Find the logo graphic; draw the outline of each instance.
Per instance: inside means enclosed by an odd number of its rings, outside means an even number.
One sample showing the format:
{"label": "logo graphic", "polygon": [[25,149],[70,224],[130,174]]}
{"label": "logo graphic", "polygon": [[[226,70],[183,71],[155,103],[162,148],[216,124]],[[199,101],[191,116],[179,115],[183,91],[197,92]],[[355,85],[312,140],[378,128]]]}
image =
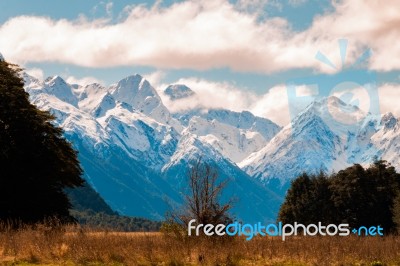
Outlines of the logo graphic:
{"label": "logo graphic", "polygon": [[362,68],[362,64],[368,60],[372,53],[370,49],[366,50],[353,65],[349,66],[345,65],[348,43],[346,39],[341,39],[338,41],[341,60],[341,69],[337,66],[326,56],[322,52],[318,51],[315,57],[317,60],[335,70],[335,74],[323,74],[290,80],[287,83],[287,90],[290,116],[292,124],[296,116],[315,100],[322,105],[321,108],[326,108],[327,122],[345,126],[349,126],[361,123],[367,114],[380,115],[379,104],[379,98],[376,86],[376,77],[375,73]]}
{"label": "logo graphic", "polygon": [[[327,138],[311,137],[317,144],[327,145],[332,149],[336,148],[334,140],[338,137],[344,145],[342,149],[337,151],[338,157],[320,159],[313,149],[304,149],[302,155],[306,165],[320,164],[319,169],[325,171],[337,170],[335,160],[346,160],[347,163],[352,164],[364,156],[363,160],[373,160],[372,154],[378,155],[379,151],[373,146],[365,147],[369,154],[357,154],[358,149],[352,146],[358,129],[367,127],[369,123],[368,119],[380,119],[379,97],[376,82],[376,74],[363,67],[372,53],[369,49],[364,52],[353,65],[347,66],[345,62],[347,51],[347,39],[338,39],[341,66],[337,66],[326,56],[322,52],[317,51],[315,58],[336,72],[332,74],[321,74],[289,80],[286,85],[291,123],[291,131],[294,137],[302,130],[302,122],[311,120],[302,119],[301,112],[309,112],[316,117],[311,117],[314,126],[319,124],[318,120],[324,123],[320,125],[331,132],[326,132]],[[309,142],[304,142],[306,148]],[[330,140],[333,143],[325,143]]]}

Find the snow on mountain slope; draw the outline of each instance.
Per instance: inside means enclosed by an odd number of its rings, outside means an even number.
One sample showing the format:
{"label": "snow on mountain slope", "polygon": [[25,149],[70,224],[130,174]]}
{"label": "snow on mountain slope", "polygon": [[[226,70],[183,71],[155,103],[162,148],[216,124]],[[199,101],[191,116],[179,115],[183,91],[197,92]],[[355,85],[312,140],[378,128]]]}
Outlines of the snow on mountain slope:
{"label": "snow on mountain slope", "polygon": [[178,131],[182,131],[181,125],[175,119],[171,117],[170,113],[166,107],[165,107],[155,89],[151,86],[149,82],[140,75],[137,74],[126,78],[120,81],[109,89],[110,93],[116,101],[124,102],[132,106],[132,107],[162,123],[169,124],[173,126]]}
{"label": "snow on mountain slope", "polygon": [[263,136],[266,141],[268,141],[279,132],[281,128],[270,120],[265,118],[258,117],[247,111],[237,112],[221,109],[212,109],[207,112],[206,118],[209,120],[214,119],[218,121],[232,126],[238,128],[246,130],[252,132],[257,132]]}
{"label": "snow on mountain slope", "polygon": [[[276,216],[278,208],[290,180],[302,172],[337,171],[354,163],[371,163],[375,156],[380,156],[393,164],[400,170],[400,144],[400,121],[390,114],[375,117],[334,97],[313,102],[288,125],[282,128],[267,119],[258,117],[246,111],[236,112],[220,109],[201,110],[197,109],[171,114],[149,82],[139,75],[130,76],[107,88],[98,84],[83,86],[69,84],[57,76],[40,81],[24,73],[25,89],[30,95],[30,100],[41,109],[48,110],[56,116],[56,123],[64,129],[65,135],[78,150],[86,178],[114,209],[124,214],[160,219],[171,206],[177,206],[183,202],[189,165],[199,157],[216,168],[223,179],[229,178],[231,182],[224,195],[224,200],[234,196],[239,202],[233,211],[237,217],[247,222],[260,221],[272,221]],[[168,94],[173,100],[193,96],[190,89],[183,85],[169,86]]]}
{"label": "snow on mountain slope", "polygon": [[257,152],[252,154],[239,164],[248,174],[257,178],[267,183],[272,180],[278,180],[281,186],[285,185],[289,181],[303,171],[307,172],[330,171],[332,166],[333,160],[337,160],[344,159],[336,157],[339,154],[343,153],[339,137],[334,134],[321,118],[316,115],[307,114],[307,117],[300,117],[294,121],[292,125],[289,125],[282,129],[264,148]]}
{"label": "snow on mountain slope", "polygon": [[[56,118],[55,123],[64,129],[65,135],[79,152],[79,156],[84,172],[84,177],[103,197],[114,209],[124,214],[146,217],[156,219],[161,219],[171,203],[177,204],[183,200],[178,192],[162,180],[160,174],[153,170],[158,168],[169,158],[168,153],[172,154],[175,149],[177,133],[171,126],[165,125],[139,112],[127,103],[115,101],[111,95],[102,87],[95,84],[84,87],[73,87],[60,81],[42,83],[42,87],[32,77],[26,76],[34,86],[27,86],[26,91],[33,92],[30,96],[31,102],[41,109],[50,111]],[[92,112],[101,109],[105,112],[101,117],[94,116]],[[59,94],[65,88],[70,88],[73,93]],[[113,102],[107,104],[103,103],[107,97]],[[89,96],[94,103],[86,102]],[[53,90],[48,90],[49,86],[53,86]],[[149,169],[147,165],[151,166],[155,169]],[[71,102],[71,98],[78,100]]]}
{"label": "snow on mountain slope", "polygon": [[234,216],[244,221],[251,223],[260,221],[265,222],[273,222],[279,207],[282,198],[280,197],[256,180],[248,176],[229,160],[227,159],[209,144],[202,141],[188,131],[184,131],[177,148],[170,160],[162,169],[163,174],[169,183],[173,183],[178,190],[188,194],[187,176],[189,171],[187,166],[195,162],[200,158],[204,162],[216,169],[219,175],[219,181],[228,180],[227,187],[223,190],[222,201],[228,202],[231,198],[236,201],[232,211]]}
{"label": "snow on mountain slope", "polygon": [[100,99],[100,100],[94,101],[92,102],[97,104],[97,105],[89,109],[90,112],[94,117],[99,118],[103,116],[107,113],[107,111],[112,109],[116,107],[117,103],[113,96],[108,92],[107,91]]}
{"label": "snow on mountain slope", "polygon": [[400,170],[400,123],[399,119],[395,118],[392,113],[388,113],[383,115],[380,126],[381,126],[380,130],[375,133],[371,138],[372,142],[372,147],[375,147],[379,150],[378,155],[385,159],[393,165],[399,172]]}
{"label": "snow on mountain slope", "polygon": [[[285,127],[261,150],[250,155],[239,164],[248,174],[262,180],[267,184],[272,183],[274,188],[278,189],[287,187],[289,181],[303,172],[316,173],[321,170],[329,173],[343,169],[348,166],[355,163],[368,164],[372,162],[377,155],[385,159],[389,157],[382,151],[388,148],[382,148],[371,140],[382,138],[380,128],[380,118],[364,113],[356,107],[346,104],[333,96],[311,104],[295,118],[291,124]],[[390,141],[396,133],[390,133],[385,145],[389,145]],[[393,119],[388,120],[393,124]],[[341,123],[345,121],[350,123]]]}
{"label": "snow on mountain slope", "polygon": [[156,172],[130,157],[119,146],[106,144],[102,150],[108,153],[97,152],[93,154],[82,142],[86,141],[73,132],[67,132],[66,137],[72,142],[74,146],[79,152],[78,156],[84,171],[84,177],[91,185],[106,201],[112,208],[121,214],[138,217],[146,217],[151,219],[162,220],[165,214],[171,207],[181,204],[183,200],[180,194]]}
{"label": "snow on mountain slope", "polygon": [[[209,162],[216,166],[223,177],[233,179],[225,198],[234,196],[240,199],[240,203],[235,210],[238,218],[254,221],[273,220],[279,204],[280,198],[246,174],[209,142],[205,136],[198,136],[188,128],[184,130],[178,120],[172,117],[161,101],[158,95],[148,82],[137,74],[124,79],[109,88],[96,84],[84,86],[70,85],[59,77],[48,78],[44,83],[26,75],[26,89],[30,94],[31,101],[41,109],[48,110],[56,116],[56,123],[64,129],[65,135],[79,151],[79,155],[84,171],[84,176],[114,209],[129,215],[139,215],[160,220],[169,206],[183,204],[182,190],[187,179],[189,163],[203,156]],[[253,124],[245,125],[248,129],[243,129],[221,122],[224,118],[220,115],[214,115],[219,119],[205,120],[203,131],[212,124],[217,125],[208,132],[222,139],[224,130],[232,138],[219,142],[226,146],[229,141],[235,142],[231,151],[225,147],[222,149],[236,154],[238,149],[248,153],[249,151],[243,141],[255,142],[251,149],[260,148],[266,141],[261,133],[249,131]],[[193,124],[199,119],[203,118],[193,117]]]}
{"label": "snow on mountain slope", "polygon": [[185,126],[188,131],[197,136],[204,142],[208,143],[226,157],[233,162],[238,163],[252,153],[259,150],[265,146],[268,142],[281,128],[268,119],[257,117],[246,111],[240,112],[236,112],[220,109],[201,110],[197,109],[190,112],[184,113],[174,114],[181,123]]}
{"label": "snow on mountain slope", "polygon": [[211,145],[223,155],[236,163],[244,159],[245,157],[253,152],[258,150],[265,146],[267,142],[259,132],[249,131],[226,124],[220,122],[214,119],[210,121],[200,117],[195,116],[190,119],[187,129],[189,132],[199,137],[200,140]]}
{"label": "snow on mountain slope", "polygon": [[44,81],[44,86],[43,91],[48,94],[56,97],[61,100],[74,106],[78,106],[78,100],[76,96],[74,95],[73,91],[73,87],[65,82],[62,78],[58,76],[54,76],[49,78]]}
{"label": "snow on mountain slope", "polygon": [[[79,101],[78,105],[81,110],[89,113],[95,110],[101,103],[101,102],[105,96],[109,94],[109,93],[106,88],[99,84],[95,83],[94,84],[90,84],[85,86],[80,87],[74,91]],[[112,108],[111,106],[108,108]]]}
{"label": "snow on mountain slope", "polygon": [[36,78],[32,76],[31,76],[25,72],[23,72],[22,75],[22,77],[24,81],[24,86],[27,91],[30,90],[41,89],[43,86],[43,82]]}
{"label": "snow on mountain slope", "polygon": [[179,133],[172,127],[158,122],[152,118],[134,110],[131,106],[125,103],[117,103],[116,107],[107,111],[105,115],[98,120],[103,127],[111,135],[111,142],[121,147],[134,158],[148,167],[158,170],[162,167],[174,152],[178,141]]}
{"label": "snow on mountain slope", "polygon": [[[37,95],[31,99],[32,103],[39,107],[40,109],[50,111],[56,118],[55,123],[62,128],[68,134],[74,133],[76,135],[80,137],[85,148],[94,153],[99,153],[102,147],[106,146],[110,139],[109,135],[100,124],[99,122],[88,114],[81,111],[71,104],[64,102],[52,95],[42,94]],[[107,152],[106,149],[100,152]]]}

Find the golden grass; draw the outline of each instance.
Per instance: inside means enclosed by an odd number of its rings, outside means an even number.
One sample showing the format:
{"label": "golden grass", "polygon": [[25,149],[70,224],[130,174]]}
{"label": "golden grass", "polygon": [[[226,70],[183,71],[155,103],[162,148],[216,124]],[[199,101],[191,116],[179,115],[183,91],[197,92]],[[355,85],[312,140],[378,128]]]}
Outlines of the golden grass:
{"label": "golden grass", "polygon": [[393,236],[377,237],[304,237],[290,238],[284,242],[278,237],[255,237],[251,242],[239,237],[231,238],[220,238],[190,237],[164,234],[160,233],[135,233],[97,232],[85,229],[67,228],[60,230],[50,230],[44,228],[28,229],[15,231],[9,230],[0,233],[0,265],[172,265],[308,265],[400,265],[400,237]]}

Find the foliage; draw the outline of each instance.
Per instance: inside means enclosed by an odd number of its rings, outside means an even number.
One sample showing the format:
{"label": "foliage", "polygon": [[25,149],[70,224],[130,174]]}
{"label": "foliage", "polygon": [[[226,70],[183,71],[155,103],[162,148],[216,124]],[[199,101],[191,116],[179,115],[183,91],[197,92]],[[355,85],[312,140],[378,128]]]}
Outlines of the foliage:
{"label": "foliage", "polygon": [[398,233],[400,233],[400,192],[396,197],[394,201],[393,208],[393,222],[395,223],[396,227]]}
{"label": "foliage", "polygon": [[[333,204],[330,200],[331,194],[329,187],[329,178],[322,172],[315,176],[310,176],[304,173],[292,182],[291,187],[288,191],[286,197],[284,204],[281,207],[279,214],[279,219],[284,223],[291,223],[295,221],[299,223],[306,224],[315,223],[315,221],[320,221],[323,223],[327,223],[333,215]],[[317,215],[318,219],[315,220]]]}
{"label": "foliage", "polygon": [[381,160],[376,160],[369,168],[365,169],[360,165],[356,164],[328,177],[326,174],[313,175],[303,174],[293,181],[279,212],[279,220],[285,223],[292,223],[297,222],[305,224],[316,223],[320,221],[325,224],[334,223],[347,223],[352,227],[381,225],[386,232],[394,230],[395,226],[393,219],[393,203],[400,190],[400,176],[391,165],[386,162]]}
{"label": "foliage", "polygon": [[82,170],[77,159],[77,153],[63,137],[63,131],[52,123],[54,119],[50,113],[38,109],[29,102],[28,95],[23,88],[23,81],[20,75],[21,70],[16,65],[12,65],[4,61],[0,61],[0,167],[1,171],[0,180],[0,220],[19,223],[34,223],[52,217],[65,222],[73,221],[69,213],[70,203],[63,190],[69,187],[76,187],[83,184],[81,177]]}

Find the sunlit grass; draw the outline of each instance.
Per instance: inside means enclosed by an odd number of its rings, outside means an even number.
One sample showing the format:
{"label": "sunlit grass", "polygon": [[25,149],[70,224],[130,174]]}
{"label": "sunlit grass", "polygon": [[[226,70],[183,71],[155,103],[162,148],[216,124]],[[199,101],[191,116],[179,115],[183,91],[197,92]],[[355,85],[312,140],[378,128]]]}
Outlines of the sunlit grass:
{"label": "sunlit grass", "polygon": [[395,236],[375,237],[302,237],[290,238],[283,242],[279,237],[255,237],[251,242],[239,237],[227,238],[188,237],[184,233],[180,234],[148,233],[122,233],[103,231],[96,231],[71,227],[53,230],[43,226],[38,228],[26,228],[22,230],[7,230],[0,233],[0,265],[148,265],[279,265],[283,266],[324,265],[400,265],[400,237]]}

